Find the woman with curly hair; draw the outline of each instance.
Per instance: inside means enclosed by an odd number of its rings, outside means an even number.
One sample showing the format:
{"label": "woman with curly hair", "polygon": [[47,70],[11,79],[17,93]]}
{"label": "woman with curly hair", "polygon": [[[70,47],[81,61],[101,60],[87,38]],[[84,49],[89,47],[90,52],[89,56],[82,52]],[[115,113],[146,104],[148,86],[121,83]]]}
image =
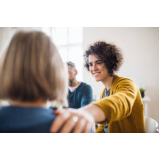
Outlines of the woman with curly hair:
{"label": "woman with curly hair", "polygon": [[[88,122],[85,117],[85,112],[89,113],[96,123],[100,123],[100,125],[96,131],[98,133],[103,133],[107,132],[112,133],[145,133],[144,116],[144,110],[142,101],[140,93],[138,88],[135,83],[131,80],[127,78],[121,77],[115,74],[119,69],[123,63],[123,57],[120,51],[116,46],[102,41],[103,42],[97,42],[90,46],[88,50],[84,53],[85,62],[85,66],[90,72],[97,82],[101,81],[103,83],[104,87],[102,91],[100,96],[100,100],[96,102],[92,102],[92,103],[76,111],[70,110],[68,116],[65,117],[63,111],[57,113],[61,114],[57,119],[60,117],[62,118],[64,123],[66,120],[66,125],[64,125],[64,131],[69,132],[65,129],[68,124],[72,130],[81,131],[86,130],[87,126],[89,127],[89,123],[84,122],[83,126],[78,120],[83,118]],[[77,122],[74,124],[69,122],[68,118],[72,115],[77,116]]]}

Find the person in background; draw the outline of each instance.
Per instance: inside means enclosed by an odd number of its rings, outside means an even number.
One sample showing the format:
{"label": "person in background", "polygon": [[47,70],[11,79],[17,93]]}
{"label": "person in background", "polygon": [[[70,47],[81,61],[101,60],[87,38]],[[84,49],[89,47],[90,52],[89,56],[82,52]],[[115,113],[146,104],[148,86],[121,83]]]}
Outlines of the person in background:
{"label": "person in background", "polygon": [[0,132],[11,133],[20,132],[18,133],[27,132],[50,132],[50,127],[52,123],[56,117],[52,109],[47,109],[47,101],[55,101],[59,107],[59,105],[68,106],[67,97],[67,92],[68,84],[66,79],[68,79],[67,72],[64,71],[64,66],[60,56],[55,46],[52,42],[50,38],[42,32],[35,31],[29,32],[22,31],[15,34],[12,39],[6,51],[6,52],[0,60],[0,99],[9,101],[9,106],[4,107],[0,107]]}
{"label": "person in background", "polygon": [[[96,131],[98,133],[145,133],[144,114],[144,109],[142,100],[139,89],[133,81],[128,78],[122,77],[115,74],[121,66],[123,62],[123,57],[120,50],[114,45],[102,41],[98,41],[89,47],[89,49],[85,52],[84,56],[85,60],[85,66],[92,75],[97,82],[101,81],[103,83],[104,87],[102,91],[100,96],[100,100],[96,102],[92,102],[92,103],[77,110],[71,109],[66,112],[62,109],[55,112],[59,115],[53,123],[51,128],[51,132],[55,132],[62,127],[64,132],[69,132],[72,130],[82,132],[91,127],[92,119],[93,116],[95,122],[101,124]],[[77,122],[72,124],[69,119],[73,116],[77,117]],[[87,118],[87,112],[91,116]]]}
{"label": "person in background", "polygon": [[74,63],[70,61],[67,62],[68,67],[69,81],[68,96],[69,108],[73,108],[77,109],[89,104],[93,101],[92,89],[91,86],[83,82],[77,81],[76,76],[78,73],[78,72],[76,68]]}

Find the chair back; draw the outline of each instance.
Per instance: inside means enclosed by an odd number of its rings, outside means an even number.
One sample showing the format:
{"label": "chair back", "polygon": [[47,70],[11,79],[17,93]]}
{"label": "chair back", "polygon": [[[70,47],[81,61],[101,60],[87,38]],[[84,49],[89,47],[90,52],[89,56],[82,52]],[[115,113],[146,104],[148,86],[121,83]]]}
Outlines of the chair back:
{"label": "chair back", "polygon": [[145,125],[146,133],[156,133],[156,128],[158,127],[158,123],[153,119],[149,117],[145,116],[144,117]]}

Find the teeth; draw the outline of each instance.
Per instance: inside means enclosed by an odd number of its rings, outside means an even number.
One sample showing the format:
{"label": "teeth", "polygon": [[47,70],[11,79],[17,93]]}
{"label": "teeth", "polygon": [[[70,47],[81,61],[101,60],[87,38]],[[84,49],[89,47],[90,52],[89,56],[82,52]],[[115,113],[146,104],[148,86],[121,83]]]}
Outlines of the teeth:
{"label": "teeth", "polygon": [[94,75],[95,77],[101,73],[95,73]]}

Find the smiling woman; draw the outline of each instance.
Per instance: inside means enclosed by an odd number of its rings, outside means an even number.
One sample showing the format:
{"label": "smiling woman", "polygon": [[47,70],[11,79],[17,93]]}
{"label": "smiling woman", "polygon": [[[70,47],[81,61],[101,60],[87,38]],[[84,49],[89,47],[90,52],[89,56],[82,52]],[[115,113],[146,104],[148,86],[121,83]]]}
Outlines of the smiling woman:
{"label": "smiling woman", "polygon": [[[61,110],[57,119],[62,122],[68,124],[72,130],[77,130],[77,126],[81,132],[85,126],[77,122],[77,125],[73,125],[68,121],[69,117],[76,116],[80,119],[86,115],[86,111],[90,116],[84,120],[88,120],[91,117],[93,117],[95,122],[101,124],[96,131],[98,133],[143,133],[145,132],[143,103],[142,102],[141,96],[138,88],[133,81],[127,78],[121,77],[115,74],[116,71],[118,71],[123,62],[123,57],[119,49],[115,45],[109,44],[105,42],[96,42],[95,44],[91,45],[84,55],[85,61],[85,66],[95,79],[96,81],[100,81],[103,83],[104,87],[101,93],[100,97],[101,99],[75,111],[70,109],[68,112],[68,117],[66,118],[65,114]],[[60,122],[59,123],[55,121],[52,127],[56,127],[57,129],[61,127]],[[66,131],[66,124],[62,127]]]}
{"label": "smiling woman", "polygon": [[114,45],[99,41],[95,43],[89,47],[89,48],[85,53],[84,58],[85,56],[85,66],[91,73],[97,82],[100,81],[103,83],[104,87],[100,96],[101,100],[97,102],[91,103],[98,106],[105,112],[106,120],[99,127],[96,132],[145,132],[144,126],[143,113],[143,105],[138,88],[132,80],[115,75],[115,72],[119,70],[119,69],[123,63],[123,57],[121,51]]}

